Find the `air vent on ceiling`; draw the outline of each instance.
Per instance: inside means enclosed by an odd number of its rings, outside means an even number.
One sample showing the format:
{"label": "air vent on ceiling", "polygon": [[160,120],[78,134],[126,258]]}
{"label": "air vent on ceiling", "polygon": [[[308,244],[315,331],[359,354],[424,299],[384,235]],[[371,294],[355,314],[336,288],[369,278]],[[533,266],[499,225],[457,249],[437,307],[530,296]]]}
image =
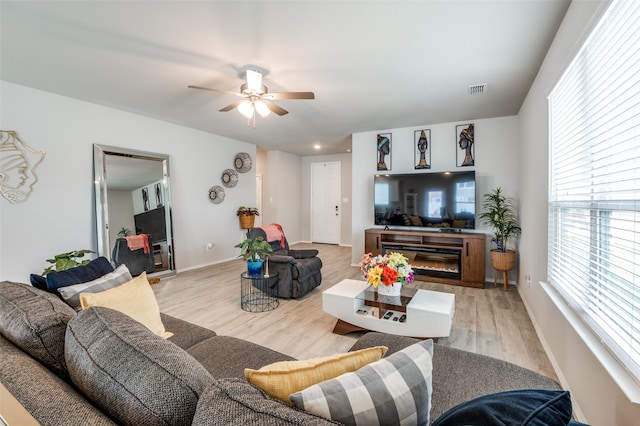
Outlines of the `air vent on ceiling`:
{"label": "air vent on ceiling", "polygon": [[484,83],[486,84],[477,84],[468,86],[468,91],[469,95],[481,94],[486,92],[488,84]]}

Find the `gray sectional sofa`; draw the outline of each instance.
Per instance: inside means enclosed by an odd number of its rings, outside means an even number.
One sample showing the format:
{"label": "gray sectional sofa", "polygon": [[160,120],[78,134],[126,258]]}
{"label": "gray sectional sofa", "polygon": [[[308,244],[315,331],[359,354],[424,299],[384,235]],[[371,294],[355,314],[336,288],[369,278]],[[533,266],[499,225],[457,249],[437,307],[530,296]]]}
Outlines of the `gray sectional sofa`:
{"label": "gray sectional sofa", "polygon": [[[306,425],[335,424],[330,421],[271,399],[244,379],[244,368],[256,369],[276,361],[293,360],[288,356],[250,342],[227,336],[218,336],[215,332],[164,314],[162,320],[167,330],[175,334],[167,340],[162,339],[131,318],[114,310],[94,307],[78,313],[56,296],[26,284],[2,282],[0,288],[0,381],[33,416],[42,425],[182,424],[205,425]],[[559,389],[558,384],[547,377],[503,361],[435,344],[433,352],[431,419],[437,419],[449,408],[479,396],[514,389]],[[378,333],[366,333],[350,350],[382,345],[389,347],[386,357],[415,343],[414,339]]]}

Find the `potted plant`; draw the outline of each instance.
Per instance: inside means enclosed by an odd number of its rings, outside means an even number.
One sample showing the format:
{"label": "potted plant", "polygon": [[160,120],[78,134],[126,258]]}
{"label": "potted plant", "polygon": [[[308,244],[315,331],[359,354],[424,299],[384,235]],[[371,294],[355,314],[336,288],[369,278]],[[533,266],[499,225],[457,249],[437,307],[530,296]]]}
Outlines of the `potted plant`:
{"label": "potted plant", "polygon": [[250,207],[240,206],[237,210],[237,215],[240,221],[240,227],[243,229],[249,229],[254,227],[255,216],[259,216],[258,209]]}
{"label": "potted plant", "polygon": [[80,250],[63,253],[55,255],[53,259],[48,259],[45,261],[52,264],[43,271],[42,275],[45,276],[50,272],[54,272],[66,270],[78,266],[84,265],[89,263],[90,259],[79,260],[87,254],[95,253],[94,251],[85,249],[84,250]]}
{"label": "potted plant", "polygon": [[261,274],[263,261],[272,250],[271,245],[261,236],[256,237],[251,237],[247,238],[242,242],[234,246],[241,249],[239,257],[242,257],[247,263],[248,272],[250,276],[257,276]]}
{"label": "potted plant", "polygon": [[484,195],[483,207],[484,211],[479,215],[480,222],[493,229],[494,235],[492,240],[496,245],[496,249],[491,250],[491,262],[494,269],[501,271],[510,271],[515,265],[515,250],[507,250],[507,243],[509,238],[517,236],[521,234],[521,228],[518,224],[516,212],[512,199],[504,196],[501,187],[497,187],[490,193]]}
{"label": "potted plant", "polygon": [[128,228],[122,227],[120,231],[119,230],[118,235],[120,238],[124,238],[130,235],[131,233],[131,232]]}

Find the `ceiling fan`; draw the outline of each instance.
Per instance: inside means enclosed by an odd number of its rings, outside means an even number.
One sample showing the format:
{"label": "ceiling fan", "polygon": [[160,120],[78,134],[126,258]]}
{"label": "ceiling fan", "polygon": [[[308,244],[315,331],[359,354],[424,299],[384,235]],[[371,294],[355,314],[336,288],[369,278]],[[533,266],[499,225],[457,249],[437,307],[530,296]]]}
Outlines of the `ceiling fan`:
{"label": "ceiling fan", "polygon": [[190,88],[205,90],[222,93],[231,94],[243,98],[235,102],[220,109],[219,112],[226,112],[237,108],[240,113],[249,120],[254,117],[254,128],[255,126],[255,111],[262,117],[266,117],[272,112],[280,116],[287,115],[288,111],[271,101],[274,100],[303,99],[315,99],[314,92],[289,92],[269,93],[267,87],[262,84],[262,73],[258,71],[246,69],[246,82],[241,85],[240,92],[236,92],[192,85],[187,86]]}

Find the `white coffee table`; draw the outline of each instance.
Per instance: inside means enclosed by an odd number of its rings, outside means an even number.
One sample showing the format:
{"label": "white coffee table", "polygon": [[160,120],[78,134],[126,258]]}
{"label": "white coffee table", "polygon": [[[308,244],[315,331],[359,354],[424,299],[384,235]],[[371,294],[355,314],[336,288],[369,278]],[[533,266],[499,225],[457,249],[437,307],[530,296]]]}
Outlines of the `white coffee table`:
{"label": "white coffee table", "polygon": [[455,295],[447,293],[404,287],[402,295],[396,297],[378,296],[366,281],[346,279],[323,292],[323,310],[339,319],[333,331],[338,334],[344,334],[359,330],[370,330],[411,337],[428,338],[446,337],[450,335],[455,309]]}

